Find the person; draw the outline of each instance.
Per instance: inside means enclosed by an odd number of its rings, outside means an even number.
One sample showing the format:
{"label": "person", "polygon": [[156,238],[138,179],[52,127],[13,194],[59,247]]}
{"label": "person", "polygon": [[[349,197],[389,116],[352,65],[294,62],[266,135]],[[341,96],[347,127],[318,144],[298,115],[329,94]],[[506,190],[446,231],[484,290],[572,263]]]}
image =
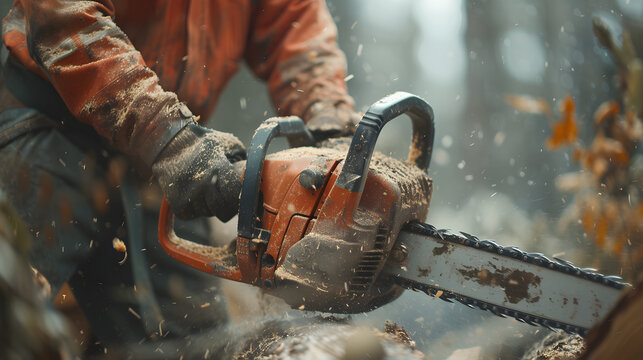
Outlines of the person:
{"label": "person", "polygon": [[[3,83],[0,122],[0,184],[32,234],[31,263],[48,279],[55,294],[66,281],[91,325],[94,350],[102,352],[124,343],[169,337],[183,338],[227,320],[217,284],[209,277],[169,258],[156,243],[156,226],[159,186],[178,218],[187,221],[212,215],[226,221],[237,213],[241,176],[233,163],[246,157],[243,145],[235,136],[202,126],[210,116],[223,89],[242,61],[266,83],[277,114],[300,116],[318,140],[352,134],[356,117],[344,80],[346,61],[336,42],[337,31],[323,0],[192,0],[106,1],[17,0],[3,22],[3,42],[9,54],[3,61]],[[194,221],[176,225],[207,241],[207,228]]]}

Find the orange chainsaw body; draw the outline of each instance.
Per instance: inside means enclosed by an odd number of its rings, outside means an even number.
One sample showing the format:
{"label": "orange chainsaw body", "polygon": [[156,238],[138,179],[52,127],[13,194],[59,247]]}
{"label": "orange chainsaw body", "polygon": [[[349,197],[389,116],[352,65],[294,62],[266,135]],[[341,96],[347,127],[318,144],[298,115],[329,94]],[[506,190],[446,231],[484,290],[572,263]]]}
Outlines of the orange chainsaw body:
{"label": "orange chainsaw body", "polygon": [[[217,276],[262,287],[265,291],[280,297],[294,307],[331,312],[359,312],[369,310],[398,296],[403,289],[376,281],[402,226],[410,221],[424,221],[428,213],[432,184],[427,173],[433,139],[432,110],[423,102],[412,96],[412,104],[382,115],[386,121],[377,122],[377,111],[366,113],[350,145],[342,140],[331,140],[321,148],[309,147],[289,149],[265,156],[266,148],[272,136],[289,136],[301,130],[295,119],[273,119],[265,122],[273,127],[261,126],[255,135],[249,154],[241,197],[239,235],[229,246],[219,247],[197,244],[176,236],[172,228],[172,215],[167,202],[163,202],[159,224],[159,241],[168,253],[184,263]],[[401,113],[408,113],[413,121],[414,136],[408,161],[400,161],[373,151],[375,141],[383,124]],[[386,110],[401,101],[408,101],[409,94],[403,93],[402,100],[395,98],[379,106]],[[266,132],[265,138],[255,145],[255,139],[261,138],[260,131]],[[362,123],[367,123],[361,133]],[[370,121],[376,124],[368,127]]]}

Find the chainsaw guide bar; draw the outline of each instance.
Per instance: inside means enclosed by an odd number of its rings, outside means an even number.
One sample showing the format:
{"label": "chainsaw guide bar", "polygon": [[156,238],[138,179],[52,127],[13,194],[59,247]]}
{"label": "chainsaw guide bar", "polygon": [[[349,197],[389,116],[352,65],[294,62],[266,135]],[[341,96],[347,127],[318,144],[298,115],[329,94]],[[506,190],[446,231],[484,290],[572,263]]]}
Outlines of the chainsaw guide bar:
{"label": "chainsaw guide bar", "polygon": [[489,240],[480,240],[474,236],[464,233],[457,234],[446,230],[439,230],[431,225],[414,222],[404,227],[399,236],[382,276],[387,276],[392,281],[405,288],[419,291],[448,302],[457,301],[469,307],[487,310],[500,317],[512,317],[521,322],[533,325],[541,325],[551,330],[556,329],[585,336],[591,327],[607,313],[619,299],[622,289],[628,286],[620,277],[600,275],[592,270],[579,268],[566,261],[557,258],[553,261],[539,253],[527,253],[515,247],[504,247]]}

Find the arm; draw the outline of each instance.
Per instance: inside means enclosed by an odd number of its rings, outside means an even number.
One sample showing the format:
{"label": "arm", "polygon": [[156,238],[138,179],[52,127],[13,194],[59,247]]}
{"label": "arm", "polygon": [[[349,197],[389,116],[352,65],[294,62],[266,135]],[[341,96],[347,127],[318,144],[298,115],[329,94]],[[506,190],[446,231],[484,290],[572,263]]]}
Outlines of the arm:
{"label": "arm", "polygon": [[114,8],[110,1],[17,0],[12,10],[3,23],[3,39],[13,56],[28,69],[40,75],[52,84],[74,117],[80,121],[89,124],[102,136],[108,138],[116,148],[132,157],[143,160],[151,168],[175,213],[182,218],[216,215],[222,219],[228,219],[236,213],[241,182],[239,174],[235,171],[230,161],[244,156],[243,146],[234,136],[199,127],[188,108],[180,102],[175,94],[162,89],[155,73],[146,66],[141,55],[133,46],[127,37],[113,22]]}
{"label": "arm", "polygon": [[72,114],[80,121],[91,125],[100,135],[109,139],[115,147],[126,153],[140,158],[150,165],[164,147],[193,117],[188,108],[181,104],[174,93],[165,91],[159,86],[157,75],[145,65],[141,55],[133,46],[127,37],[113,22],[114,8],[110,0],[92,1],[18,0],[4,22],[3,39],[12,55],[30,70],[37,73],[49,81],[61,97]]}
{"label": "arm", "polygon": [[353,108],[353,99],[348,95],[344,79],[346,70],[345,56],[338,47],[336,41],[337,31],[323,0],[290,1],[286,0],[262,0],[257,6],[246,53],[246,61],[258,77],[267,81],[273,103],[279,115],[298,115],[319,138],[352,134],[356,117]]}

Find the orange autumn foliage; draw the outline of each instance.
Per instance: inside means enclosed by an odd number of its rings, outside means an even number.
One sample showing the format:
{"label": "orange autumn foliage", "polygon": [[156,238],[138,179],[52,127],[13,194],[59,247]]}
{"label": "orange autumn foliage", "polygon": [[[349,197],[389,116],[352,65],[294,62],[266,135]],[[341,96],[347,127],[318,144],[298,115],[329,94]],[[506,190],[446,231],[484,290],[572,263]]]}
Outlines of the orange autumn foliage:
{"label": "orange autumn foliage", "polygon": [[585,147],[579,139],[574,102],[570,95],[565,96],[559,107],[560,120],[555,120],[547,103],[543,99],[524,96],[506,96],[506,102],[519,111],[545,115],[551,124],[552,132],[546,143],[547,149],[558,150],[567,147],[571,152],[573,161],[581,166],[580,170],[558,176],[556,186],[559,191],[574,193],[573,199],[565,209],[559,221],[562,230],[572,227],[582,231],[582,236],[592,240],[584,246],[579,254],[586,257],[604,272],[620,273],[628,281],[643,277],[643,190],[641,183],[643,156],[640,152],[643,135],[643,60],[637,56],[632,39],[627,31],[623,31],[623,38],[619,42],[600,18],[594,18],[592,24],[599,41],[607,50],[618,68],[619,100],[601,103],[597,108],[593,117],[594,136]]}
{"label": "orange autumn foliage", "polygon": [[575,143],[578,137],[578,129],[575,118],[575,105],[572,97],[568,93],[563,100],[560,106],[561,119],[552,125],[552,134],[547,140],[547,147],[550,149],[557,149],[563,146]]}
{"label": "orange autumn foliage", "polygon": [[583,212],[581,219],[581,220],[585,233],[589,235],[592,235],[594,230],[594,221],[592,212],[588,210],[587,210]]}
{"label": "orange autumn foliage", "polygon": [[606,120],[617,116],[620,112],[620,107],[617,102],[613,101],[607,101],[600,105],[596,111],[594,115],[595,124],[598,125],[602,124]]}
{"label": "orange autumn foliage", "polygon": [[[636,265],[637,260],[643,262],[643,203],[630,204],[631,199],[624,190],[636,185],[631,173],[632,160],[643,137],[643,124],[638,116],[630,111],[621,112],[622,109],[617,102],[611,101],[601,104],[594,114],[595,135],[590,144],[585,147],[578,138],[578,127],[573,98],[568,94],[559,105],[559,120],[553,118],[550,107],[539,98],[531,98],[527,96],[507,96],[506,101],[517,110],[530,113],[539,113],[545,115],[550,121],[552,131],[545,144],[549,150],[558,150],[566,147],[570,147],[572,160],[580,165],[582,170],[574,173],[561,175],[556,181],[560,191],[570,191],[576,194],[571,206],[563,215],[562,223],[570,224],[579,223],[585,236],[594,241],[594,260],[599,261],[611,256],[618,259],[622,267],[630,268],[635,274],[643,270],[643,266]],[[621,267],[612,271],[623,271]],[[637,194],[635,189],[629,193]]]}
{"label": "orange autumn foliage", "polygon": [[629,155],[622,143],[613,139],[607,138],[601,133],[598,133],[595,138],[591,146],[587,149],[579,149],[579,156],[575,154],[574,159],[580,162],[583,168],[590,170],[596,177],[597,179],[603,176],[608,170],[610,166],[627,167],[629,163]]}
{"label": "orange autumn foliage", "polygon": [[559,105],[560,120],[555,121],[553,117],[551,108],[545,100],[541,98],[536,98],[524,95],[509,95],[505,96],[505,101],[518,111],[535,114],[542,114],[546,115],[552,124],[552,134],[547,140],[547,147],[550,149],[557,149],[563,146],[576,143],[578,136],[578,128],[575,116],[575,104],[573,98],[568,93]]}
{"label": "orange autumn foliage", "polygon": [[608,223],[606,217],[602,216],[601,216],[596,224],[596,233],[595,240],[597,245],[601,248],[605,246],[606,242],[607,235],[608,229]]}
{"label": "orange autumn foliage", "polygon": [[614,254],[618,254],[618,255],[622,254],[624,248],[627,241],[627,238],[622,235],[615,239],[614,244],[612,251]]}

